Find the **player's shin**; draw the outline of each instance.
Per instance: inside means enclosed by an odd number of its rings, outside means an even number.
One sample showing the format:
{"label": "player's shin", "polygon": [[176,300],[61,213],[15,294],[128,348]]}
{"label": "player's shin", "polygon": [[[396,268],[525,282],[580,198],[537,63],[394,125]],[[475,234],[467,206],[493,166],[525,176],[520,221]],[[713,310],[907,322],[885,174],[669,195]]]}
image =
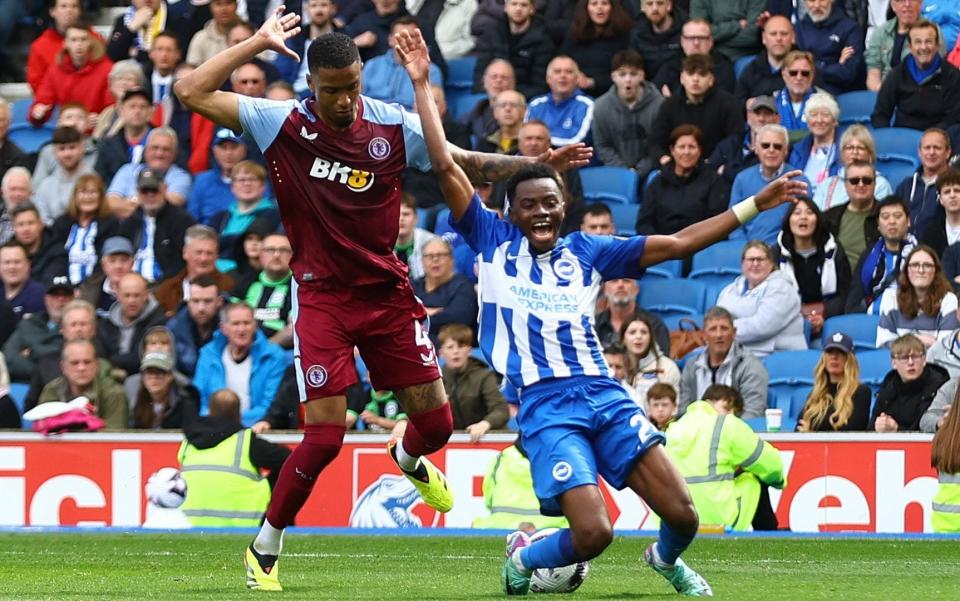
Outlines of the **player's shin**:
{"label": "player's shin", "polygon": [[570,529],[561,529],[554,534],[519,550],[519,560],[526,570],[566,566],[590,559],[590,557],[581,557],[573,547],[573,537]]}
{"label": "player's shin", "polygon": [[662,521],[660,527],[658,540],[655,548],[658,560],[663,563],[668,565],[672,565],[676,563],[677,559],[691,543],[695,537],[696,533],[696,529],[688,531],[683,531],[673,528],[664,521]]}
{"label": "player's shin", "polygon": [[403,437],[401,445],[404,452],[414,458],[429,454],[439,450],[448,442],[453,430],[453,421],[451,409],[449,403],[445,403],[441,406],[431,410],[408,414],[408,424]]}

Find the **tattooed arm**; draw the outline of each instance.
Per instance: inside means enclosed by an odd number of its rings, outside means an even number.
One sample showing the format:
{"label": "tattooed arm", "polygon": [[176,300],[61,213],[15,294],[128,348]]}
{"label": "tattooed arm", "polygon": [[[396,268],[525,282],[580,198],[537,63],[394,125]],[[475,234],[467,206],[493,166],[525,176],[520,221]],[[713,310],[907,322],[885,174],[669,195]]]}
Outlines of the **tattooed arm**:
{"label": "tattooed arm", "polygon": [[454,160],[463,170],[473,184],[506,180],[524,165],[540,162],[546,163],[561,173],[569,169],[587,166],[592,156],[593,150],[580,142],[557,149],[551,149],[536,157],[515,156],[469,151],[450,144],[449,148]]}

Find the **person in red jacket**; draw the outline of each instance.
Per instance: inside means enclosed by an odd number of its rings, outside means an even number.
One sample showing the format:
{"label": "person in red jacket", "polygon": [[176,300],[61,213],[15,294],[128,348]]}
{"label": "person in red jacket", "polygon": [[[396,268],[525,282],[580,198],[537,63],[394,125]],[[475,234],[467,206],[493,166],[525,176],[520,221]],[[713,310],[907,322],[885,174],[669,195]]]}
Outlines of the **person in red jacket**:
{"label": "person in red jacket", "polygon": [[108,75],[113,63],[110,59],[104,56],[104,44],[98,39],[94,39],[86,23],[77,22],[66,28],[63,49],[56,60],[47,71],[35,95],[29,114],[29,120],[35,126],[40,126],[50,118],[54,106],[68,102],[77,102],[84,105],[93,116],[114,102],[108,87]]}
{"label": "person in red jacket", "polygon": [[[54,0],[49,10],[52,23],[30,46],[26,71],[27,82],[34,93],[38,90],[46,72],[55,62],[58,55],[63,48],[66,28],[80,20],[82,16],[82,9],[80,0]],[[103,41],[101,37],[91,29],[91,35],[96,39]]]}

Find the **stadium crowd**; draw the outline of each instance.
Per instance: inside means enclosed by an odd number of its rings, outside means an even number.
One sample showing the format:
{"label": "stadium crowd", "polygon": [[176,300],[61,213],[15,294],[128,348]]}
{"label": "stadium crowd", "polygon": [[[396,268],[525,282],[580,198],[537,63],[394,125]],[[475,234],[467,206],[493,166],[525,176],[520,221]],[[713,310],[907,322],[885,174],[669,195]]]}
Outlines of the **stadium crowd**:
{"label": "stadium crowd", "polygon": [[[794,364],[790,377],[806,381],[793,416],[798,431],[934,431],[942,424],[960,379],[960,173],[951,166],[960,143],[960,14],[929,1],[731,0],[302,0],[302,32],[288,43],[302,57],[313,38],[335,30],[351,35],[362,53],[364,94],[412,108],[413,88],[393,49],[398,31],[419,28],[430,45],[434,88],[450,142],[486,152],[535,156],[552,147],[583,141],[595,148],[595,166],[564,173],[568,210],[563,232],[669,234],[725,210],[788,170],[801,169],[811,197],[760,215],[717,246],[733,250],[736,259],[708,265],[709,251],[641,280],[606,281],[595,319],[605,356],[662,428],[717,383],[732,387],[742,398],[739,413],[749,421],[780,405],[773,368],[785,352],[822,348],[814,362]],[[24,111],[0,101],[0,316],[2,427],[21,427],[20,414],[41,403],[87,396],[109,428],[181,428],[186,415],[207,413],[211,396],[226,387],[239,397],[242,423],[258,432],[300,425],[292,327],[291,254],[263,157],[253,140],[188,111],[173,93],[173,83],[222,49],[248,38],[279,3],[249,0],[132,0],[105,38],[90,26],[79,0],[52,0],[47,27],[31,46],[25,76],[34,96]],[[456,425],[476,439],[508,425],[511,413],[496,376],[476,352],[475,256],[451,228],[437,182],[428,174],[406,173],[395,254],[407,263],[415,290],[427,308]],[[260,56],[235,70],[226,86],[247,96],[293,101],[307,98],[306,65],[282,56]],[[358,361],[359,384],[348,390],[350,426],[381,431],[402,429],[405,417],[391,391],[371,390]],[[627,211],[585,177],[599,165],[632,176]],[[700,292],[700,302],[644,302],[665,281]],[[477,183],[476,193],[493,212],[505,208],[503,184]],[[49,141],[33,153],[18,148],[15,133],[28,128],[49,132]],[[877,363],[882,348],[883,374],[862,378],[860,360]],[[915,132],[891,152],[885,128]],[[687,315],[697,324],[685,333],[677,318]],[[27,392],[10,399],[11,382]]]}

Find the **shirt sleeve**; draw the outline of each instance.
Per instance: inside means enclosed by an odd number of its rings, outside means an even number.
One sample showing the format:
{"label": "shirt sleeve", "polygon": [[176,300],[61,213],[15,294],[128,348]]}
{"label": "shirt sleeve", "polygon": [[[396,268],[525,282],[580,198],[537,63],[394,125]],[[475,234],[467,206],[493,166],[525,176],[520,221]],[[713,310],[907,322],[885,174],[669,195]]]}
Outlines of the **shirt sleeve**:
{"label": "shirt sleeve", "polygon": [[431,165],[425,141],[423,136],[421,123],[418,116],[402,110],[400,112],[402,116],[401,124],[403,132],[406,155],[406,163],[408,167],[412,167],[424,172],[428,172],[431,168]]}
{"label": "shirt sleeve", "polygon": [[169,191],[181,195],[185,198],[189,195],[191,187],[191,177],[187,172],[181,169],[170,169],[165,178],[165,182]]}
{"label": "shirt sleeve", "polygon": [[255,98],[239,95],[239,119],[244,131],[253,137],[262,152],[270,146],[282,127],[284,122],[296,105],[296,101],[292,100],[284,101],[277,101],[261,98]]}
{"label": "shirt sleeve", "polygon": [[626,238],[617,236],[595,236],[584,234],[579,234],[590,244],[594,247],[594,266],[605,279],[628,278],[640,278],[644,271],[640,266],[640,260],[643,254],[647,236],[639,235]]}
{"label": "shirt sleeve", "polygon": [[131,195],[130,185],[133,180],[132,173],[134,166],[128,163],[121,166],[112,179],[107,190],[107,194],[115,194],[126,197]]}
{"label": "shirt sleeve", "polygon": [[460,220],[455,220],[451,214],[449,221],[454,230],[461,235],[473,251],[486,256],[502,242],[509,238],[509,230],[513,227],[501,218],[496,213],[485,208],[477,195],[475,193],[466,211]]}

